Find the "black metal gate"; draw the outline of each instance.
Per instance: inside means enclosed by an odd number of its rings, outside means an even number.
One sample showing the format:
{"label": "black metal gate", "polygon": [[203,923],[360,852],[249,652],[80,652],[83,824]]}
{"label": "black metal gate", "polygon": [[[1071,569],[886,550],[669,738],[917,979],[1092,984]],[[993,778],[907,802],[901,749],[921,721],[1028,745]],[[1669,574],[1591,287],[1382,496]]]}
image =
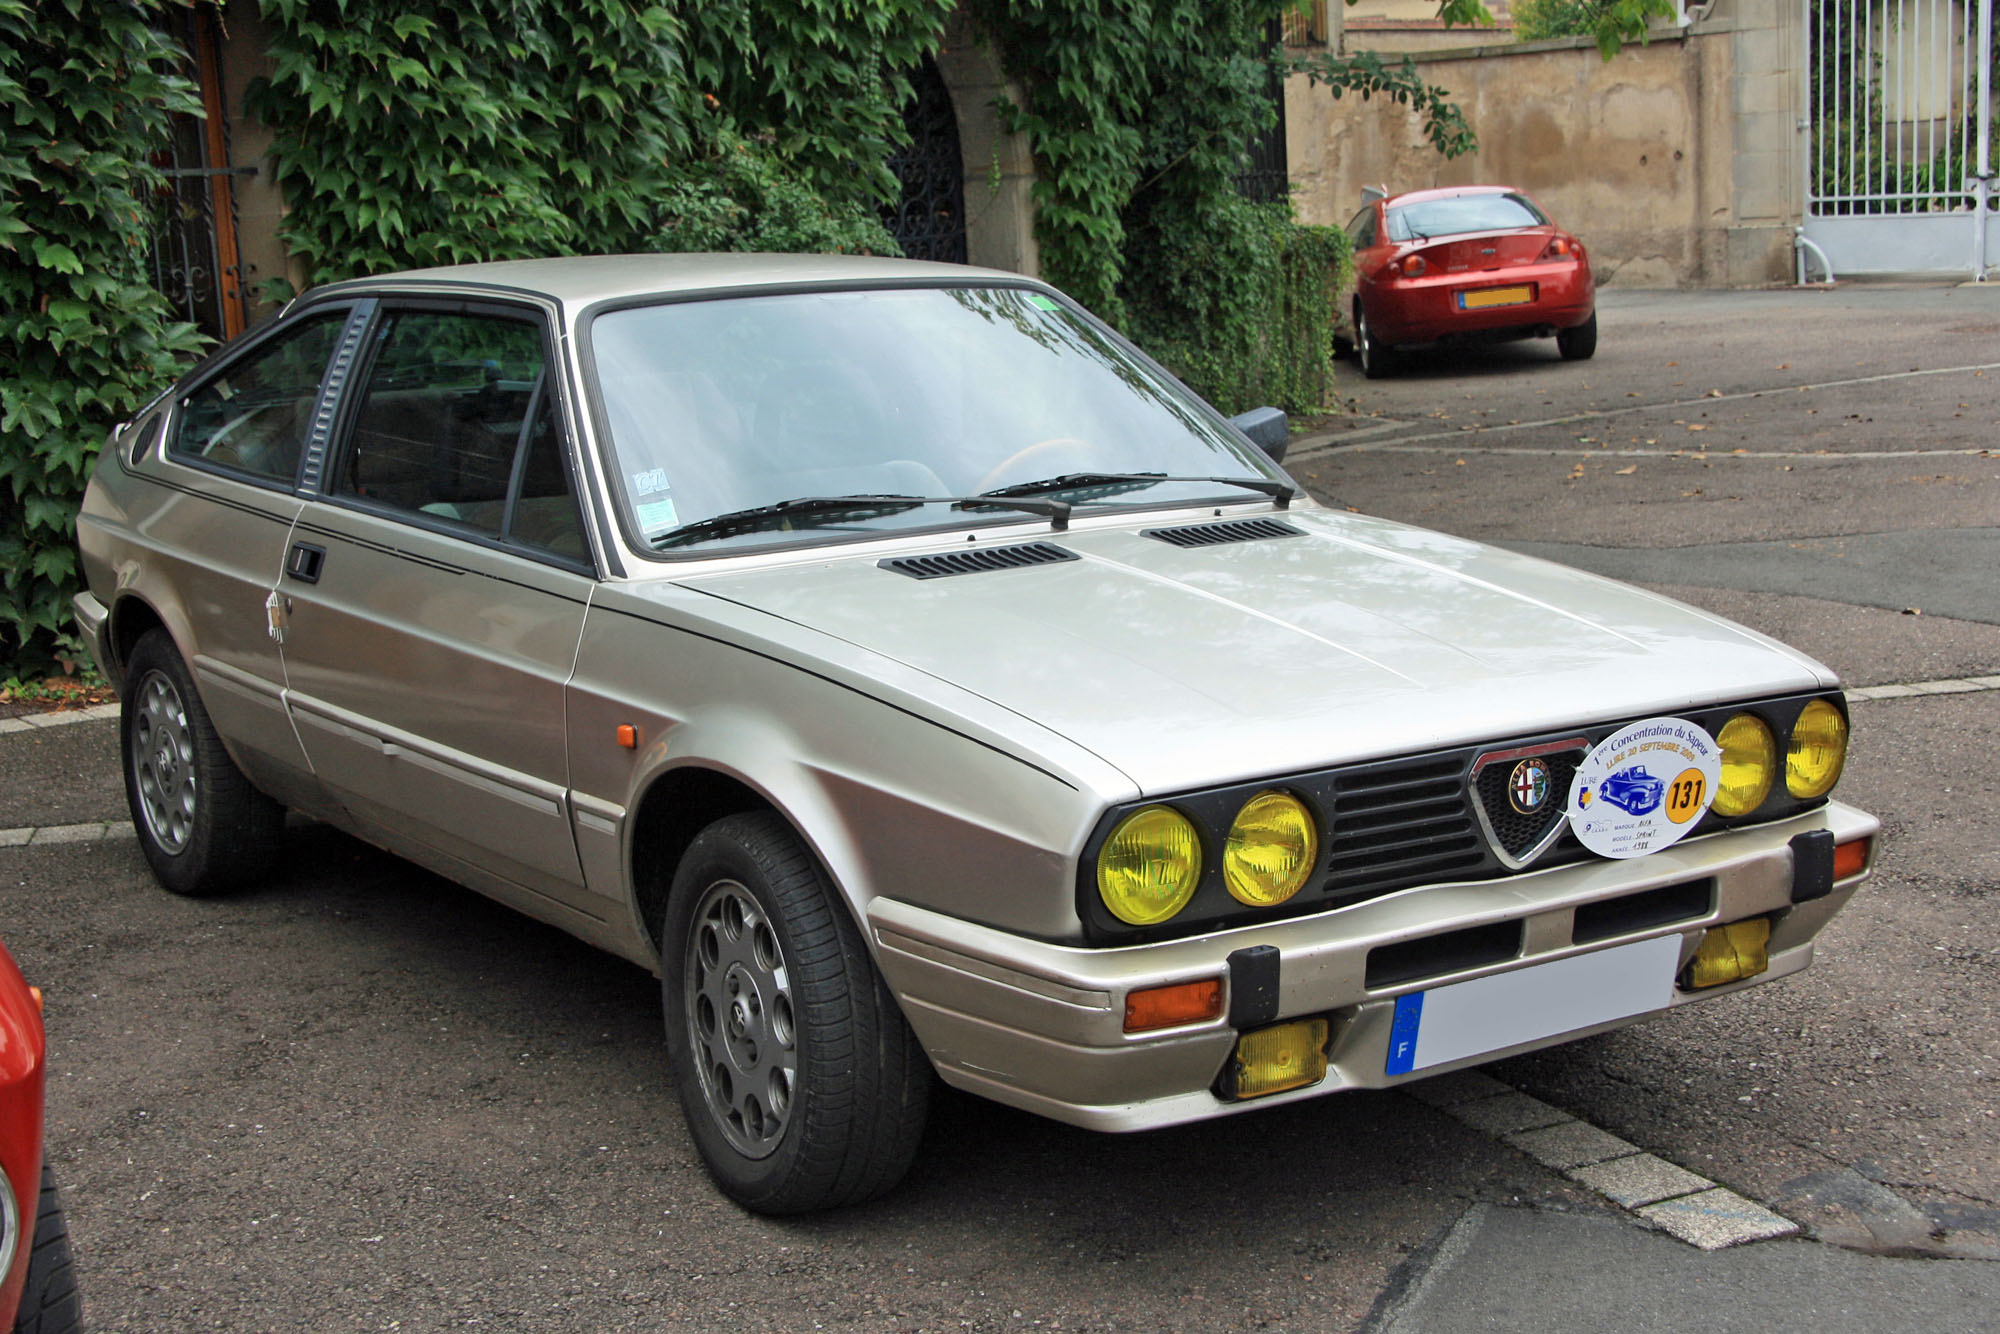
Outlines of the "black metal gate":
{"label": "black metal gate", "polygon": [[956,119],[949,92],[934,61],[927,58],[912,78],[913,96],[903,115],[911,142],[892,156],[889,165],[902,186],[898,203],[883,210],[882,221],[909,258],[967,263],[967,247],[963,197],[963,167]]}
{"label": "black metal gate", "polygon": [[244,331],[247,314],[238,255],[233,178],[256,170],[230,167],[226,115],[214,14],[206,5],[167,10],[161,21],[191,56],[186,73],[199,87],[206,116],[173,115],[168,149],[154,160],[166,180],[151,200],[151,262],[153,285],[166,295],[178,314],[215,339],[226,339]]}
{"label": "black metal gate", "polygon": [[[1271,127],[1253,138],[1245,150],[1242,168],[1237,177],[1238,188],[1250,200],[1261,203],[1286,199],[1289,191],[1287,147],[1284,111],[1284,77],[1274,68],[1268,73],[1266,93],[1275,110],[1276,118]],[[1283,20],[1272,22],[1265,35],[1270,46],[1278,46],[1284,39]]]}

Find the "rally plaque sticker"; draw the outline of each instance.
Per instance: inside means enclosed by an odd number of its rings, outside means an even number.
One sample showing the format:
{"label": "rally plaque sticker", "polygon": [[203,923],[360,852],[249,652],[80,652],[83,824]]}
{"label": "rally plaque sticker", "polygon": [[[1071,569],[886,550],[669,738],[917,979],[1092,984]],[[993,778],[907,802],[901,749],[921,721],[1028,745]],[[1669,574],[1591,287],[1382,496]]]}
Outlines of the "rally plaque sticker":
{"label": "rally plaque sticker", "polygon": [[1610,858],[1634,858],[1668,847],[1690,831],[1710,807],[1719,775],[1720,751],[1714,739],[1700,726],[1682,719],[1667,717],[1644,720],[1627,726],[1598,744],[1576,769],[1569,792],[1567,818],[1579,841],[1592,851]]}

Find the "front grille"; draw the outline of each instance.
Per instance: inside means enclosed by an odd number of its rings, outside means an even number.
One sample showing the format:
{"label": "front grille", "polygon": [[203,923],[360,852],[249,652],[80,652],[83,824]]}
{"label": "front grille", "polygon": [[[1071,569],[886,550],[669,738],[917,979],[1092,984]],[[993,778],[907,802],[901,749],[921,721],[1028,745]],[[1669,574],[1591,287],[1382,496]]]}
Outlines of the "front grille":
{"label": "front grille", "polygon": [[1519,860],[1565,820],[1567,799],[1572,778],[1585,753],[1580,749],[1537,757],[1547,766],[1549,785],[1541,807],[1523,814],[1514,805],[1509,796],[1516,764],[1503,760],[1490,763],[1477,775],[1476,790],[1497,844],[1511,858]]}
{"label": "front grille", "polygon": [[[1274,786],[1295,793],[1319,816],[1323,852],[1320,869],[1294,897],[1275,910],[1249,910],[1229,894],[1217,858],[1209,858],[1190,904],[1169,923],[1137,929],[1110,916],[1097,892],[1093,868],[1105,838],[1137,804],[1109,810],[1079,858],[1077,896],[1086,939],[1098,944],[1175,938],[1210,929],[1340,908],[1418,886],[1498,880],[1595,859],[1566,825],[1567,794],[1577,766],[1589,749],[1633,720],[1625,718],[1537,735],[1498,736],[1488,743],[1270,778],[1179,796],[1149,797],[1183,811],[1218,844],[1247,800]],[[1598,932],[1617,934],[1707,911],[1696,902],[1701,891],[1679,886],[1673,891],[1578,914],[1578,943]],[[1677,712],[1715,736],[1733,714],[1752,711],[1782,737],[1811,695],[1803,694]],[[1538,756],[1549,764],[1548,815],[1515,816],[1505,794],[1518,757]],[[1763,807],[1742,817],[1704,816],[1690,837],[1781,819],[1824,805],[1825,798],[1803,801],[1789,797],[1780,785]]]}
{"label": "front grille", "polygon": [[1332,832],[1328,842],[1326,897],[1339,901],[1369,897],[1411,884],[1454,877],[1480,869],[1487,858],[1475,820],[1465,798],[1464,775],[1468,756],[1455,754],[1369,766],[1336,774],[1330,812]]}
{"label": "front grille", "polygon": [[1191,548],[1222,544],[1264,540],[1303,535],[1302,530],[1280,520],[1261,518],[1257,519],[1202,524],[1143,530],[1141,535],[1182,548]]}
{"label": "front grille", "polygon": [[1053,544],[1040,542],[1001,547],[969,550],[922,556],[887,558],[877,562],[880,568],[922,580],[1064,562],[1081,559],[1073,552]]}

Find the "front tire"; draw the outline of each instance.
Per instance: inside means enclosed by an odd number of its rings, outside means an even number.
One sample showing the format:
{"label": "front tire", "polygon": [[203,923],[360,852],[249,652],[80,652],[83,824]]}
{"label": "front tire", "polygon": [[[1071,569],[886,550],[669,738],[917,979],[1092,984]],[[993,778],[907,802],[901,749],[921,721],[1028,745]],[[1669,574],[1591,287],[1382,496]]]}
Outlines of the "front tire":
{"label": "front tire", "polygon": [[277,857],[284,809],[253,787],[229,757],[204,708],[187,668],[167,631],[156,627],[140,637],[128,660],[121,714],[121,740],[128,804],[143,853],[163,886],[179,895],[204,896],[237,888],[268,870]]}
{"label": "front tire", "polygon": [[66,1224],[55,1180],[46,1164],[42,1168],[37,1213],[34,1223],[29,1261],[13,1328],[14,1334],[68,1334],[81,1329],[81,1308],[68,1241]]}
{"label": "front tire", "polygon": [[881,1195],[900,1182],[914,1158],[927,1113],[932,1077],[927,1059],[876,970],[838,894],[797,836],[774,813],[757,812],[725,817],[699,834],[676,870],[662,929],[662,989],[670,1066],[692,1138],[717,1186],[744,1206],[764,1214],[792,1214],[852,1204]]}
{"label": "front tire", "polygon": [[1572,361],[1587,360],[1593,356],[1597,343],[1597,319],[1594,311],[1586,322],[1572,328],[1558,331],[1557,336],[1558,349],[1563,359]]}
{"label": "front tire", "polygon": [[1371,379],[1384,378],[1393,372],[1398,361],[1394,349],[1377,341],[1366,315],[1365,309],[1358,300],[1354,307],[1355,355],[1365,377]]}

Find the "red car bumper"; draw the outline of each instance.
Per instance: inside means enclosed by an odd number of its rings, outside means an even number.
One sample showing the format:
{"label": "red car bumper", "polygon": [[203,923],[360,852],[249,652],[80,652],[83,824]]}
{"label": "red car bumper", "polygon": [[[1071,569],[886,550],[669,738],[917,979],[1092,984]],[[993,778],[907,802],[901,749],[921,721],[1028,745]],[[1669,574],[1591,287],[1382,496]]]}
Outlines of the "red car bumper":
{"label": "red car bumper", "polygon": [[1379,342],[1392,345],[1429,343],[1453,338],[1548,332],[1575,327],[1588,321],[1594,312],[1594,279],[1587,262],[1565,260],[1473,273],[1435,273],[1415,278],[1395,277],[1376,282],[1361,295],[1371,328]]}
{"label": "red car bumper", "polygon": [[31,1252],[39,1199],[42,1161],[45,1039],[40,1009],[10,955],[0,946],[0,1166],[14,1206],[8,1237],[0,1238],[0,1253],[12,1252],[0,1278],[0,1328],[13,1329]]}

